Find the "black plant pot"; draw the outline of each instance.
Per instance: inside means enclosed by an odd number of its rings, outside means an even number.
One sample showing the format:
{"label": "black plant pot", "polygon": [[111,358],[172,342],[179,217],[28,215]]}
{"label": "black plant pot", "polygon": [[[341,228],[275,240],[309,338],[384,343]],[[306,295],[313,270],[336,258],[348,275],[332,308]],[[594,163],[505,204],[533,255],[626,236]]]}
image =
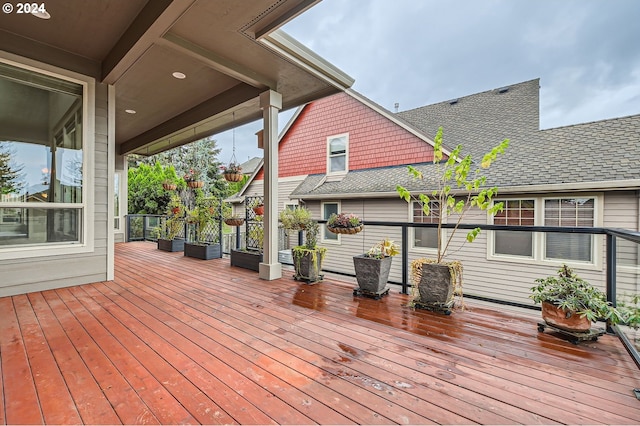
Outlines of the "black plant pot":
{"label": "black plant pot", "polygon": [[206,260],[221,258],[222,256],[222,250],[220,244],[207,244],[185,243],[184,246],[184,255],[190,257]]}
{"label": "black plant pot", "polygon": [[358,283],[358,291],[366,295],[379,296],[388,292],[387,284],[393,257],[385,257],[380,259],[367,257],[364,255],[359,255],[353,257],[356,278]]}
{"label": "black plant pot", "polygon": [[317,249],[314,251],[306,251],[301,253],[292,250],[292,255],[295,271],[294,279],[304,281],[309,284],[312,284],[323,280],[324,275],[320,274],[322,267],[322,253]]}
{"label": "black plant pot", "polygon": [[263,260],[263,254],[255,251],[232,250],[230,256],[231,266],[235,266],[259,272],[259,265]]}
{"label": "black plant pot", "polygon": [[175,239],[171,240],[163,239],[158,239],[157,242],[159,251],[160,250],[172,252],[178,252],[184,250],[185,240],[183,239]]}
{"label": "black plant pot", "polygon": [[449,315],[450,309],[454,303],[454,279],[448,265],[433,263],[424,263],[422,266],[422,272],[420,281],[418,284],[418,298],[414,300],[415,307],[441,311]]}

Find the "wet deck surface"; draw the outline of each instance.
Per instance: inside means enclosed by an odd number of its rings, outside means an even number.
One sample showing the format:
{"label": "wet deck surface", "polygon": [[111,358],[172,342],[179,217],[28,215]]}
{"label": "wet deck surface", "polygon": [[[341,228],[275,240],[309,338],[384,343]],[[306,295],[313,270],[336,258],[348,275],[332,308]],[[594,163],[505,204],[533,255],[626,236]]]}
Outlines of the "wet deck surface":
{"label": "wet deck surface", "polygon": [[393,292],[380,300],[353,296],[351,284],[330,280],[311,286],[286,278],[270,282],[259,280],[255,272],[229,266],[228,259],[202,261],[156,250],[152,243],[130,243],[116,245],[116,279],[112,281],[0,299],[0,380],[0,423],[58,424],[229,423],[254,424],[388,424],[392,423],[501,424],[567,423],[576,424],[640,424],[640,404],[632,390],[640,385],[640,372],[616,337],[608,334],[596,341],[573,345],[550,332],[538,333],[536,316],[526,316],[477,307],[448,316],[407,308],[407,297]]}

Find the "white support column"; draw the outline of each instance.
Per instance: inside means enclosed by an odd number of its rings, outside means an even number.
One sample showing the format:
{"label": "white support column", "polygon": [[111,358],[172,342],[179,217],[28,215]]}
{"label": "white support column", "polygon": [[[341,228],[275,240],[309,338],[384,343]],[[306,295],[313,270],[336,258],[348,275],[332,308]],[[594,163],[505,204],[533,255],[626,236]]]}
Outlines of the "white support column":
{"label": "white support column", "polygon": [[263,262],[259,266],[259,278],[267,280],[274,280],[282,277],[281,265],[278,261],[278,113],[282,106],[282,95],[274,91],[270,90],[260,94],[260,105],[263,110],[264,132],[264,198],[265,212],[263,220],[264,228]]}

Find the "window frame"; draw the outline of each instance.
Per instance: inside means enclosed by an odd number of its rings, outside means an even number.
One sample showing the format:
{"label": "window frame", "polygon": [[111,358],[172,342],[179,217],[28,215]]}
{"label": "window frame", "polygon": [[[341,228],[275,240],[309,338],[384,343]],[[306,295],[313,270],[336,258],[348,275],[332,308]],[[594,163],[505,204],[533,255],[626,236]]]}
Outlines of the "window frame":
{"label": "window frame", "polygon": [[71,243],[64,242],[17,245],[0,247],[0,260],[4,260],[85,253],[94,251],[94,236],[95,232],[94,211],[94,192],[95,184],[94,180],[95,110],[96,89],[95,80],[91,77],[5,52],[0,52],[0,62],[24,70],[70,82],[82,86],[82,103],[81,108],[82,120],[82,166],[83,172],[82,203],[63,203],[0,202],[0,207],[5,208],[40,209],[69,209],[80,210],[80,218],[79,241]]}
{"label": "window frame", "polygon": [[[591,261],[581,261],[577,260],[546,258],[546,232],[533,232],[532,242],[533,246],[533,257],[501,254],[495,254],[495,231],[488,231],[486,260],[550,266],[556,266],[562,263],[570,263],[583,269],[594,270],[603,270],[603,235],[591,234]],[[545,226],[545,200],[580,199],[585,198],[594,200],[594,211],[593,228],[603,227],[604,193],[571,193],[569,194],[529,195],[525,194],[517,197],[499,197],[494,199],[494,203],[515,200],[534,200],[534,226]],[[494,224],[494,216],[488,214],[488,223]]]}
{"label": "window frame", "polygon": [[[326,224],[324,224],[321,231],[321,237],[320,241],[325,244],[341,245],[341,234],[331,234],[336,236],[336,239],[327,239],[325,236],[327,235],[326,232],[331,232],[326,229]],[[336,211],[339,213],[341,210],[341,201],[321,201],[321,209],[320,213],[323,220],[328,220],[328,218],[325,214],[325,205],[330,204],[335,204],[337,207]]]}
{"label": "window frame", "polygon": [[[349,171],[349,133],[343,133],[341,134],[331,135],[326,138],[326,172],[327,176],[338,176],[347,174]],[[331,154],[331,140],[339,138],[345,138],[345,154]],[[338,171],[331,171],[331,159],[344,155],[345,161],[345,169]]]}
{"label": "window frame", "polygon": [[[411,225],[409,235],[410,242],[409,246],[411,250],[415,250],[417,252],[434,255],[437,255],[437,247],[424,247],[415,245],[416,237],[415,232],[416,228]],[[420,202],[415,200],[411,200],[408,204],[409,210],[409,221],[414,224],[414,204],[420,204]],[[440,237],[442,241],[446,241],[447,232],[445,228],[442,228]],[[442,224],[447,223],[447,218],[445,215],[442,219]],[[430,202],[438,202],[433,200]]]}

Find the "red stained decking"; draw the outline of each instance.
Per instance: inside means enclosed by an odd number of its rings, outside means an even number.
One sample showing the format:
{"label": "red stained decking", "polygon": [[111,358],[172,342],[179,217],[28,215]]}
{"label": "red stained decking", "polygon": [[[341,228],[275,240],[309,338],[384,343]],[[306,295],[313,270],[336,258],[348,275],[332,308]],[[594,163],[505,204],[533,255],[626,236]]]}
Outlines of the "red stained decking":
{"label": "red stained decking", "polygon": [[634,396],[633,387],[640,387],[640,372],[615,336],[605,335],[596,341],[573,345],[548,332],[537,333],[537,316],[522,316],[477,307],[448,316],[406,308],[407,297],[395,293],[378,301],[352,296],[352,285],[330,280],[312,287],[287,278],[270,282],[258,280],[256,273],[229,266],[228,259],[202,261],[156,250],[152,243],[130,243],[116,245],[116,279],[112,281],[0,299],[0,423],[58,424],[69,423],[104,424],[180,423],[303,424],[477,423],[490,424],[570,423],[575,424],[640,424],[640,402]]}

